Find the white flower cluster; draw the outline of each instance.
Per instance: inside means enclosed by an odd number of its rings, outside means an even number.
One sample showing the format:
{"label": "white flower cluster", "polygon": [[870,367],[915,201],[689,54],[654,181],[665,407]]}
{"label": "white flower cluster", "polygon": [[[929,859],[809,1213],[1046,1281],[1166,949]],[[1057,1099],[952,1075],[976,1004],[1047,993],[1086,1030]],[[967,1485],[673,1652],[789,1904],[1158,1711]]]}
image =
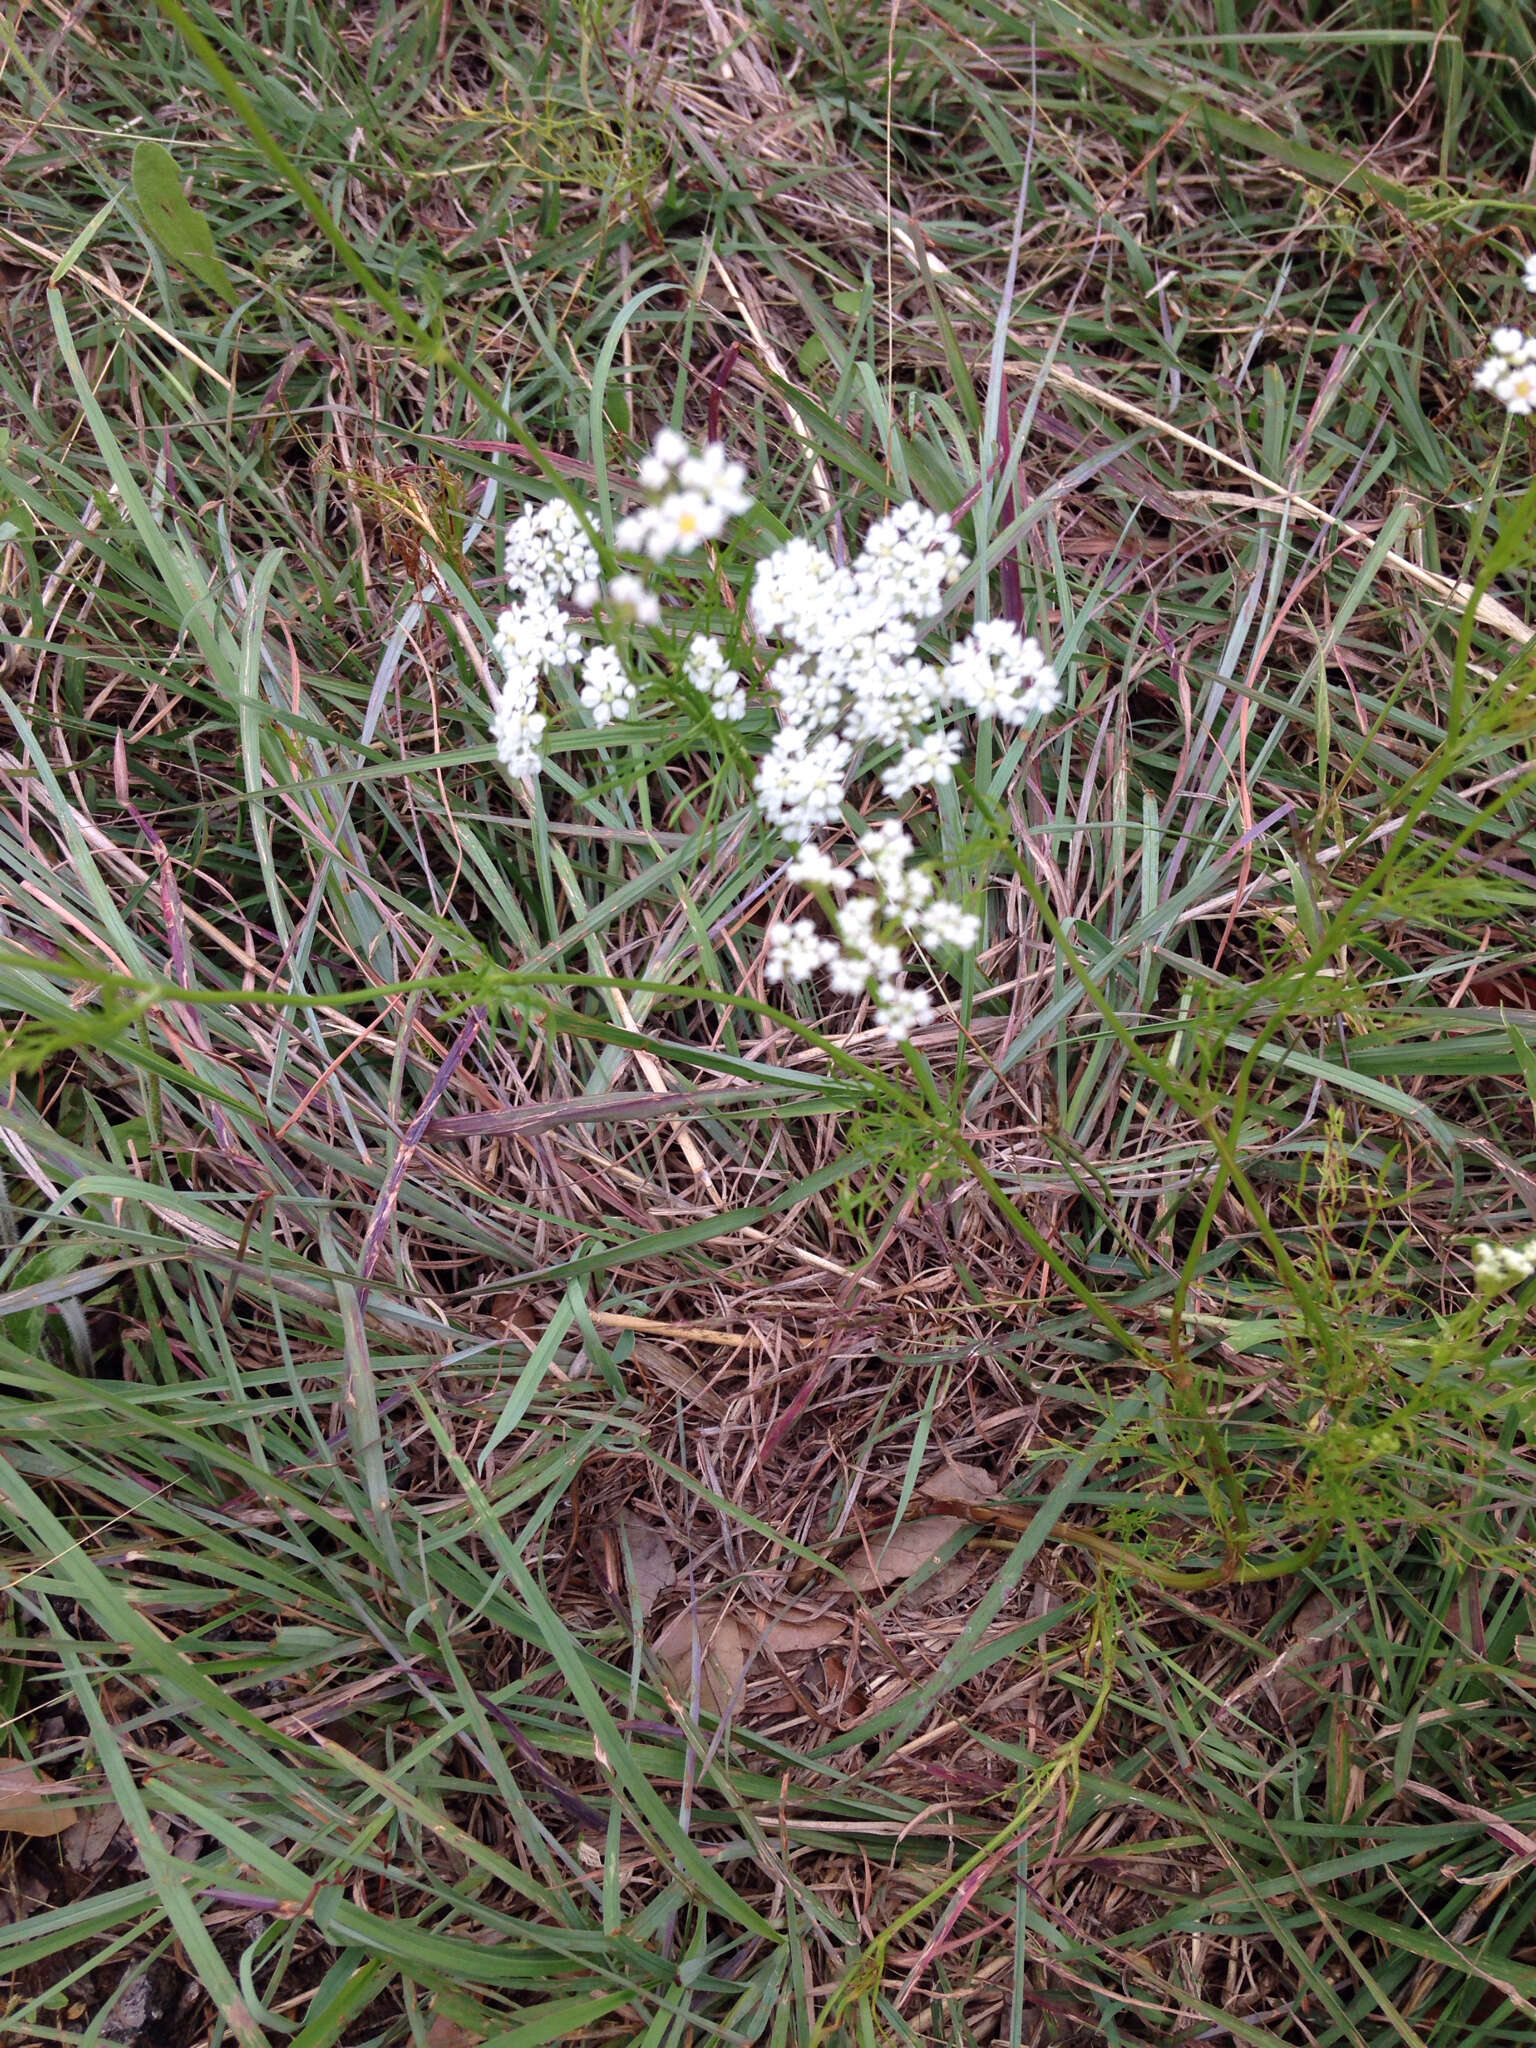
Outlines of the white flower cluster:
{"label": "white flower cluster", "polygon": [[933,1017],[932,998],[905,983],[901,938],[915,938],[927,945],[970,949],[980,936],[980,918],[935,894],[931,874],[912,864],[915,846],[901,825],[891,819],[873,827],[858,839],[857,877],[874,883],[874,892],[850,895],[856,872],[836,864],[823,849],[806,845],[787,866],[787,879],[817,891],[829,908],[836,939],[823,935],[809,917],[769,926],[765,975],[770,982],[798,983],[825,967],[834,991],[846,994],[874,993],[876,1024],[896,1043]]}
{"label": "white flower cluster", "polygon": [[672,553],[687,554],[722,534],[729,519],[745,512],[752,502],[744,488],[745,466],[728,460],[721,443],[710,443],[696,455],[681,435],[668,427],[657,434],[651,454],[640,463],[638,475],[642,487],[653,494],[651,502],[619,522],[614,534],[617,545],[627,552],[642,552],[658,564]]}
{"label": "white flower cluster", "polygon": [[[780,724],[755,777],[759,807],[795,848],[786,877],[814,894],[832,927],[828,934],[808,915],[770,926],[764,968],[769,982],[798,983],[824,968],[835,992],[872,997],[876,1024],[897,1042],[933,1015],[932,998],[905,980],[906,947],[973,949],[980,935],[980,918],[940,894],[901,822],[891,818],[862,830],[855,865],[842,866],[814,840],[825,829],[840,826],[852,779],[870,747],[894,755],[879,779],[893,801],[951,782],[964,750],[961,735],[944,721],[973,715],[1017,725],[1048,715],[1062,700],[1057,678],[1038,642],[1006,620],[983,621],[936,662],[920,649],[966,559],[948,519],[908,502],[871,526],[857,561],[845,568],[808,540],[790,539],[758,565],[750,589],[750,617],[760,640],[775,644],[767,679]],[[512,604],[498,618],[494,645],[506,676],[496,698],[491,734],[510,775],[537,775],[546,720],[536,707],[541,678],[580,667],[579,702],[599,730],[634,715],[639,692],[616,648],[603,642],[584,650],[566,605],[645,627],[661,622],[661,603],[643,576],[627,571],[602,586],[600,560],[581,517],[560,499],[524,511],[508,528],[505,562]],[[615,528],[618,548],[656,563],[693,552],[751,505],[743,468],[713,442],[697,453],[666,428],[638,469],[649,502]],[[694,633],[682,658],[682,677],[721,721],[741,721],[748,711],[747,689],[717,638]]]}
{"label": "white flower cluster", "polygon": [[924,729],[953,708],[1018,723],[1046,714],[1061,701],[1058,683],[1039,646],[1004,619],[978,625],[940,667],[919,656],[920,631],[942,610],[943,592],[965,565],[960,543],[945,517],[908,502],[872,527],[854,565],[838,568],[829,555],[804,539],[792,539],[758,566],[751,589],[751,614],[760,633],[788,640],[794,649],[774,663],[767,678],[777,700],[782,727],[758,777],[757,792],[763,812],[792,840],[802,841],[837,817],[856,749],[871,744],[902,749],[881,780],[892,799],[951,780],[963,747],[952,731]]}
{"label": "white flower cluster", "polygon": [[1477,371],[1473,380],[1476,389],[1490,392],[1512,415],[1523,416],[1536,411],[1536,336],[1528,336],[1517,327],[1499,327],[1490,337],[1491,356]]}
{"label": "white flower cluster", "polygon": [[[1038,643],[1004,619],[978,623],[939,666],[919,654],[921,632],[942,612],[944,591],[965,566],[962,548],[947,519],[908,502],[871,527],[858,560],[845,569],[808,541],[793,538],[758,566],[751,588],[751,613],[759,633],[792,643],[767,674],[782,722],[755,780],[760,809],[798,849],[786,876],[823,894],[851,889],[854,877],[809,841],[839,820],[861,749],[869,745],[900,749],[880,780],[893,801],[951,781],[964,749],[959,734],[941,722],[956,711],[1018,724],[1044,716],[1061,702],[1060,686]],[[876,1023],[896,1042],[932,1016],[932,1000],[903,981],[902,939],[968,950],[979,939],[980,919],[935,893],[931,875],[913,864],[914,844],[897,821],[886,821],[860,837],[858,874],[875,888],[828,908],[836,937],[822,936],[808,917],[770,927],[766,971],[771,981],[797,982],[826,967],[834,991],[874,995]]]}
{"label": "white flower cluster", "polygon": [[[1495,329],[1488,340],[1491,353],[1474,375],[1474,388],[1491,393],[1513,416],[1527,416],[1536,411],[1536,337],[1515,326],[1502,326]],[[1527,292],[1536,293],[1536,251],[1523,258],[1522,282]]]}
{"label": "white flower cluster", "polygon": [[946,668],[946,683],[949,694],[976,716],[993,717],[1016,724],[1047,715],[1061,704],[1061,691],[1054,671],[1046,661],[1044,652],[1034,637],[1022,638],[1009,621],[993,620],[976,624],[969,636],[951,651]]}
{"label": "white flower cluster", "polygon": [[[522,779],[539,775],[547,718],[536,709],[542,677],[581,665],[580,701],[599,730],[633,714],[638,690],[614,648],[600,644],[585,653],[565,606],[588,612],[602,604],[614,618],[647,628],[661,622],[661,602],[640,575],[624,571],[602,585],[600,559],[582,517],[561,498],[528,507],[508,526],[503,560],[511,603],[498,616],[493,644],[505,678],[494,694],[491,734],[506,773]],[[750,507],[743,469],[715,442],[695,454],[678,433],[663,429],[640,468],[640,482],[654,497],[642,512],[618,523],[617,545],[660,561],[671,552],[686,554],[722,533],[729,519]],[[716,641],[697,635],[687,657],[686,674],[722,719],[740,719],[746,711],[746,693]]]}
{"label": "white flower cluster", "polygon": [[1536,1237],[1518,1246],[1507,1246],[1484,1242],[1475,1243],[1471,1256],[1474,1279],[1479,1289],[1487,1293],[1500,1292],[1519,1284],[1536,1273]]}
{"label": "white flower cluster", "polygon": [[831,733],[812,741],[800,725],[783,725],[759,768],[755,783],[760,809],[797,845],[811,838],[819,828],[834,823],[840,816],[853,751],[849,742]]}
{"label": "white flower cluster", "polygon": [[635,623],[647,626],[657,624],[661,616],[660,602],[637,575],[626,572],[611,578],[606,590],[607,601],[614,610],[633,619]]}
{"label": "white flower cluster", "polygon": [[565,500],[558,498],[525,509],[508,527],[504,559],[506,580],[512,597],[568,597],[581,586],[593,584],[600,571],[599,557],[578,514]]}
{"label": "white flower cluster", "polygon": [[581,644],[558,600],[594,589],[600,560],[577,513],[561,499],[526,508],[508,527],[504,563],[511,604],[498,615],[492,647],[504,670],[504,683],[494,692],[491,735],[507,774],[520,779],[537,776],[543,766],[539,751],[548,720],[536,709],[540,680],[548,671],[570,669],[581,657]]}
{"label": "white flower cluster", "polygon": [[580,702],[587,708],[596,727],[603,728],[615,720],[628,717],[636,706],[638,692],[615,649],[606,645],[598,645],[587,653],[581,668],[583,686],[580,692]]}
{"label": "white flower cluster", "polygon": [[745,716],[747,705],[746,692],[738,673],[727,666],[724,653],[717,639],[704,635],[693,635],[685,656],[683,669],[685,680],[709,701],[716,716],[726,722],[737,722]]}

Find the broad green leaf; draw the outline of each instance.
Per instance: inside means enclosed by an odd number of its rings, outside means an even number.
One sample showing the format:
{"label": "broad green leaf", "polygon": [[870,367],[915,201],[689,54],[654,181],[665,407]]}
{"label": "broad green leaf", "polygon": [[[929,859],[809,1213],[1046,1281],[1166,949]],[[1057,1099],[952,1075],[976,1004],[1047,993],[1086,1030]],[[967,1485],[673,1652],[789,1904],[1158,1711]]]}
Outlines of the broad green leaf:
{"label": "broad green leaf", "polygon": [[163,252],[197,281],[233,304],[238,296],[226,267],[216,252],[212,232],[206,217],[184,197],[181,174],[171,153],[162,144],[145,139],[135,147],[132,169],[133,190],[146,226]]}

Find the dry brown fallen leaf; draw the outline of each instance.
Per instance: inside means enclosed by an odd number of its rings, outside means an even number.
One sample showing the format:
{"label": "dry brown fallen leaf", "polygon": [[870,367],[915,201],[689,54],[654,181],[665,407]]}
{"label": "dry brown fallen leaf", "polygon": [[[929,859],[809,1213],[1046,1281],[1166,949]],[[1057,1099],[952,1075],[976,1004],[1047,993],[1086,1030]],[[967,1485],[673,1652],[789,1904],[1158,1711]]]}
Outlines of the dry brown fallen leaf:
{"label": "dry brown fallen leaf", "polygon": [[123,1826],[122,1816],[115,1803],[108,1802],[83,1813],[71,1827],[64,1831],[60,1844],[61,1855],[66,1867],[78,1871],[91,1871],[104,1859],[116,1840]]}
{"label": "dry brown fallen leaf", "polygon": [[977,1465],[957,1463],[947,1460],[922,1483],[921,1490],[925,1496],[936,1500],[972,1503],[996,1499],[998,1494],[997,1482],[991,1473]]}
{"label": "dry brown fallen leaf", "polygon": [[791,1613],[773,1617],[762,1617],[761,1638],[764,1647],[773,1654],[826,1648],[848,1633],[852,1617],[846,1614],[826,1614],[818,1616]]}
{"label": "dry brown fallen leaf", "polygon": [[642,1620],[647,1619],[659,1593],[675,1583],[676,1573],[671,1551],[661,1534],[655,1527],[636,1517],[624,1516],[618,1524],[626,1556],[630,1588]]}
{"label": "dry brown fallen leaf", "polygon": [[36,1837],[56,1836],[74,1824],[78,1817],[77,1810],[59,1795],[74,1790],[72,1786],[49,1778],[29,1763],[11,1762],[0,1767],[0,1830]]}
{"label": "dry brown fallen leaf", "polygon": [[1289,1645],[1263,1667],[1251,1673],[1229,1692],[1215,1716],[1215,1726],[1224,1730],[1233,1725],[1246,1701],[1255,1694],[1266,1693],[1288,1725],[1296,1716],[1307,1715],[1315,1721],[1322,1709],[1320,1694],[1338,1683],[1340,1672],[1334,1661],[1334,1644],[1356,1610],[1338,1612],[1328,1594],[1316,1592],[1308,1597],[1291,1622]]}
{"label": "dry brown fallen leaf", "polygon": [[487,2038],[482,2034],[470,2031],[446,2015],[440,2015],[433,2019],[427,2035],[427,2048],[477,2048]]}
{"label": "dry brown fallen leaf", "polygon": [[935,1515],[914,1518],[889,1531],[871,1533],[865,1540],[863,1551],[843,1567],[848,1582],[860,1592],[881,1591],[903,1582],[935,1558],[954,1535],[970,1525],[954,1516]]}
{"label": "dry brown fallen leaf", "polygon": [[915,1591],[907,1605],[924,1608],[941,1606],[956,1597],[975,1576],[985,1562],[985,1552],[978,1547],[965,1548],[947,1563],[943,1565]]}
{"label": "dry brown fallen leaf", "polygon": [[1315,1592],[1305,1600],[1290,1624],[1291,1641],[1282,1666],[1268,1682],[1272,1698],[1285,1720],[1309,1708],[1321,1712],[1319,1694],[1338,1685],[1342,1673],[1335,1657],[1337,1640],[1350,1617],[1339,1611],[1327,1593]]}
{"label": "dry brown fallen leaf", "polygon": [[655,1650],[678,1696],[686,1701],[692,1697],[694,1644],[697,1637],[701,1655],[699,1690],[700,1706],[719,1715],[724,1713],[744,1673],[748,1645],[754,1633],[743,1629],[734,1613],[726,1613],[715,1603],[705,1602],[696,1609],[685,1609],[668,1624],[656,1641]]}
{"label": "dry brown fallen leaf", "polygon": [[697,1633],[701,1651],[700,1705],[718,1714],[723,1713],[737,1691],[751,1657],[762,1647],[774,1655],[824,1648],[841,1639],[850,1630],[851,1616],[835,1614],[813,1615],[796,1609],[777,1616],[756,1614],[746,1608],[725,1613],[716,1602],[706,1602],[675,1617],[657,1640],[656,1651],[679,1697],[691,1697],[694,1637]]}
{"label": "dry brown fallen leaf", "polygon": [[664,1386],[677,1393],[712,1419],[720,1420],[726,1413],[725,1399],[715,1392],[703,1375],[661,1346],[638,1339],[631,1356],[637,1366],[661,1381]]}

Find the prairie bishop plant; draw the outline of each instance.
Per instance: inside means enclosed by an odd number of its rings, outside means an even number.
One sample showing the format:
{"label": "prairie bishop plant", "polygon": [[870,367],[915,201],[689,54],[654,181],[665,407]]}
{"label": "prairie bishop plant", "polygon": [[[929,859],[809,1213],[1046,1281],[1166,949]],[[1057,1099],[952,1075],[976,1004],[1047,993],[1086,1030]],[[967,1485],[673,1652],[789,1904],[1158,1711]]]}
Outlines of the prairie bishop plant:
{"label": "prairie bishop plant", "polygon": [[[579,708],[596,729],[634,718],[654,685],[633,669],[635,630],[718,723],[770,733],[753,782],[759,814],[790,850],[783,878],[808,896],[816,911],[768,925],[762,971],[769,984],[796,985],[824,972],[834,993],[870,997],[877,1026],[898,1043],[933,1016],[933,995],[911,980],[913,950],[951,956],[975,949],[983,927],[978,913],[943,893],[910,828],[913,807],[953,780],[968,756],[972,720],[1029,726],[1058,708],[1062,689],[1041,645],[1007,619],[981,619],[936,657],[927,645],[967,559],[948,518],[909,501],[872,524],[856,559],[844,565],[812,539],[793,535],[754,566],[733,609],[747,626],[738,671],[716,635],[666,630],[691,597],[668,565],[725,538],[731,521],[751,509],[744,468],[716,442],[697,452],[675,431],[664,428],[637,471],[642,505],[617,523],[614,540],[626,565],[606,580],[588,519],[561,499],[524,509],[509,525],[505,558],[510,603],[497,620],[494,646],[505,677],[496,694],[491,732],[508,775],[537,776],[548,715],[539,709],[540,686],[577,671]],[[905,815],[866,816],[883,799]]]}
{"label": "prairie bishop plant", "polygon": [[1484,1294],[1500,1293],[1519,1285],[1536,1273],[1536,1237],[1518,1245],[1506,1245],[1481,1241],[1472,1248],[1471,1261],[1475,1286]]}
{"label": "prairie bishop plant", "polygon": [[[1474,388],[1490,393],[1514,416],[1527,416],[1536,411],[1536,337],[1511,324],[1495,328],[1489,337],[1490,354],[1473,376]],[[1536,251],[1524,258],[1522,282],[1526,290],[1536,294]]]}

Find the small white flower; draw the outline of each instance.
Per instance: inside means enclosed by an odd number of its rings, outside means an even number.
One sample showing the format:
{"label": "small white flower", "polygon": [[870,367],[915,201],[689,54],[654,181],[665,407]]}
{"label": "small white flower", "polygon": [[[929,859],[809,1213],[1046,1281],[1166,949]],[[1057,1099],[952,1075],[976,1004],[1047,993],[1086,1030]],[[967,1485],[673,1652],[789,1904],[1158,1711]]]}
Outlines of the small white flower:
{"label": "small white flower", "polygon": [[977,624],[970,635],[952,649],[944,678],[950,694],[978,716],[993,717],[1016,724],[1054,710],[1061,701],[1060,685],[1037,639],[1022,637],[1011,621],[996,619]]}
{"label": "small white flower", "polygon": [[1015,678],[1007,671],[988,660],[980,653],[962,646],[952,651],[944,679],[951,693],[964,707],[978,717],[1006,718],[1014,711],[1018,700]]}
{"label": "small white flower", "polygon": [[653,450],[638,466],[639,483],[655,500],[617,523],[615,541],[623,551],[644,553],[658,563],[674,552],[686,555],[722,534],[729,519],[747,510],[753,501],[744,488],[745,466],[727,459],[723,445],[711,442],[701,454],[694,455],[681,435],[666,427],[657,435]]}
{"label": "small white flower", "polygon": [[914,1030],[930,1022],[935,1011],[932,1000],[925,991],[909,988],[897,981],[881,985],[875,1016],[876,1024],[883,1029],[890,1043],[899,1043],[909,1038]]}
{"label": "small white flower", "polygon": [[846,992],[851,988],[863,988],[871,981],[899,977],[902,965],[900,947],[878,933],[879,904],[872,896],[853,897],[838,909],[835,921],[843,951],[840,968],[834,968],[834,985]]}
{"label": "small white flower", "polygon": [[964,553],[947,517],[908,501],[871,527],[852,575],[864,600],[888,615],[920,620],[936,617],[942,609],[942,593],[964,566]]}
{"label": "small white flower", "polygon": [[828,612],[828,588],[839,575],[829,555],[809,541],[795,535],[756,566],[751,586],[751,606],[755,624],[762,635],[781,634],[804,647],[815,639],[818,623]]}
{"label": "small white flower", "polygon": [[766,935],[764,975],[768,982],[797,983],[806,979],[835,954],[835,946],[819,932],[809,918],[801,918],[789,923],[778,922],[770,926]]}
{"label": "small white flower", "polygon": [[812,656],[792,654],[775,661],[766,679],[777,700],[780,719],[785,724],[812,730],[833,721],[843,704],[843,690],[837,677],[826,674]]}
{"label": "small white flower", "polygon": [[1522,281],[1525,289],[1529,292],[1536,293],[1536,252],[1528,253],[1524,260]]}
{"label": "small white flower", "polygon": [[616,719],[625,718],[633,711],[637,700],[636,687],[627,675],[617,653],[609,646],[597,646],[587,655],[582,665],[583,686],[580,692],[580,701],[588,709],[595,727],[604,728]]}
{"label": "small white flower", "polygon": [[686,457],[677,468],[679,481],[685,489],[696,493],[717,510],[723,519],[744,514],[753,502],[744,488],[746,473],[744,465],[728,460],[723,444],[715,442],[707,445],[700,455]]}
{"label": "small white flower", "polygon": [[882,990],[899,982],[903,964],[901,948],[890,940],[871,945],[859,958],[868,976],[876,981],[878,987]]}
{"label": "small white flower", "polygon": [[863,855],[859,867],[860,874],[876,882],[885,910],[903,922],[910,924],[914,916],[932,897],[934,886],[928,871],[912,864],[913,844],[897,824],[889,823],[865,835],[859,842]]}
{"label": "small white flower", "polygon": [[599,557],[577,512],[562,498],[528,506],[508,525],[504,563],[509,588],[513,597],[541,595],[551,599],[570,594],[580,583],[596,579],[600,568]]}
{"label": "small white flower", "polygon": [[645,528],[643,543],[644,551],[653,562],[661,562],[674,548],[677,538],[677,529],[664,515],[662,507],[649,508],[648,514],[642,514]]}
{"label": "small white flower", "polygon": [[1044,651],[1037,639],[1031,636],[1024,639],[1020,653],[1019,662],[1021,673],[1027,677],[1034,677],[1044,672],[1046,664]]}
{"label": "small white flower", "polygon": [[934,884],[932,877],[926,869],[909,865],[899,876],[893,877],[885,887],[886,909],[909,928],[933,896]]}
{"label": "small white flower", "polygon": [[951,781],[954,767],[960,758],[961,748],[959,738],[954,733],[943,732],[927,735],[905,751],[896,763],[882,774],[882,784],[892,799],[899,799],[914,789],[929,784],[942,785]]}
{"label": "small white flower", "polygon": [[870,970],[867,962],[862,955],[836,952],[829,964],[829,983],[835,993],[846,995],[860,995],[867,992],[870,979]]}
{"label": "small white flower", "polygon": [[657,509],[658,516],[657,529],[647,544],[647,550],[655,559],[657,537],[664,532],[667,536],[667,544],[661,552],[691,553],[704,542],[716,538],[723,529],[726,515],[718,506],[697,491],[686,490],[671,494]]}
{"label": "small white flower", "polygon": [[800,885],[826,887],[842,891],[852,887],[853,877],[849,870],[835,863],[823,849],[808,844],[802,846],[798,854],[788,863],[785,871],[787,879]]}
{"label": "small white flower", "polygon": [[862,878],[877,880],[886,896],[899,890],[907,863],[915,850],[913,842],[898,820],[886,820],[869,829],[857,840],[860,857],[858,872]]}
{"label": "small white flower", "polygon": [[801,844],[840,815],[851,751],[846,741],[830,734],[812,742],[801,728],[784,727],[760,765],[755,786],[763,814],[797,844]]}
{"label": "small white flower", "polygon": [[1484,1242],[1475,1243],[1471,1256],[1474,1278],[1479,1288],[1487,1292],[1503,1291],[1519,1284],[1536,1272],[1536,1237],[1519,1246],[1505,1246]]}
{"label": "small white flower", "polygon": [[590,612],[598,602],[602,592],[601,584],[594,578],[587,578],[578,583],[572,591],[572,603],[579,609]]}
{"label": "small white flower", "polygon": [[1521,365],[1503,377],[1494,388],[1496,396],[1512,415],[1524,416],[1536,411],[1536,365]]}
{"label": "small white flower", "polygon": [[653,458],[669,474],[677,470],[688,459],[690,451],[687,443],[683,436],[668,425],[658,432],[653,443]]}
{"label": "small white flower", "polygon": [[917,916],[917,928],[922,939],[930,945],[954,947],[963,950],[971,950],[980,938],[981,920],[978,916],[945,899],[937,898],[926,905]]}
{"label": "small white flower", "polygon": [[508,776],[518,779],[530,779],[539,776],[543,764],[538,750],[546,728],[546,719],[523,701],[516,689],[503,694],[495,704],[490,731],[500,761]]}
{"label": "small white flower", "polygon": [[580,641],[570,626],[566,615],[543,589],[531,589],[519,600],[498,615],[492,647],[509,673],[571,667],[580,656]]}
{"label": "small white flower", "polygon": [[684,658],[684,675],[691,686],[706,695],[711,692],[718,677],[728,672],[723,647],[716,637],[704,634],[694,634],[690,639]]}
{"label": "small white flower", "polygon": [[695,491],[676,491],[620,521],[615,530],[616,545],[628,552],[642,551],[658,564],[672,553],[692,554],[704,541],[716,538],[724,529],[726,513]]}
{"label": "small white flower", "polygon": [[607,599],[615,609],[628,612],[639,625],[648,626],[656,624],[662,615],[659,601],[639,577],[627,571],[614,577],[607,586]]}
{"label": "small white flower", "polygon": [[837,915],[837,929],[842,943],[851,953],[867,957],[877,943],[874,932],[879,905],[874,897],[862,895],[850,900],[841,907]]}
{"label": "small white flower", "polygon": [[1045,716],[1059,707],[1064,698],[1055,670],[1045,665],[1035,675],[1020,696],[1014,709],[1009,715],[1014,722]]}
{"label": "small white flower", "polygon": [[747,706],[746,692],[737,673],[726,665],[724,652],[718,641],[707,635],[693,635],[684,658],[684,679],[695,689],[708,698],[717,717],[730,722],[739,721],[745,714]]}
{"label": "small white flower", "polygon": [[1513,416],[1526,416],[1536,410],[1536,335],[1527,335],[1518,328],[1510,326],[1496,329],[1490,338],[1493,353],[1473,375],[1474,389],[1491,392]]}

